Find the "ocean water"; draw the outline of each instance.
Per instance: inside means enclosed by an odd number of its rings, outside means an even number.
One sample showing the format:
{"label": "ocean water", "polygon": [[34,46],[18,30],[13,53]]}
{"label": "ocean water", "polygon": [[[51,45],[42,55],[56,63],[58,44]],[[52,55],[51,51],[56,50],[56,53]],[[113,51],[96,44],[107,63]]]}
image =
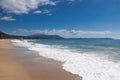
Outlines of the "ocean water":
{"label": "ocean water", "polygon": [[37,40],[12,40],[13,44],[14,44],[17,46],[25,47],[29,49],[30,50],[36,51],[40,54],[39,55],[47,58],[51,58],[51,59],[63,62],[63,69],[74,74],[76,74],[83,77],[83,80],[120,80],[120,40],[108,39],[89,39],[85,38],[87,39],[61,39]]}

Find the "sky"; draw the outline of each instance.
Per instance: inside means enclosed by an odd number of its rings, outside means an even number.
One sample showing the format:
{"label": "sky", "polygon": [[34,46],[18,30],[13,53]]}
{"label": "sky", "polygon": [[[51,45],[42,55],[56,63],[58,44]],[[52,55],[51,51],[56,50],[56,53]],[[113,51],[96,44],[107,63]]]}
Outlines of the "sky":
{"label": "sky", "polygon": [[76,38],[115,38],[120,39],[120,0],[0,0],[0,31],[2,31],[10,34],[19,35],[23,35],[40,34],[59,35],[63,37],[67,37],[67,38],[71,37]]}

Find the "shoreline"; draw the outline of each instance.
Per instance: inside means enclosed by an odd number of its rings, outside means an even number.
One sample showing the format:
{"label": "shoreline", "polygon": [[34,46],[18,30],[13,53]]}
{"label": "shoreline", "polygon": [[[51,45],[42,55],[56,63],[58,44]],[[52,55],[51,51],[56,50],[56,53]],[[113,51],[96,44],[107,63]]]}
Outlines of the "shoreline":
{"label": "shoreline", "polygon": [[[16,50],[14,50],[11,52],[13,56],[14,55],[21,63],[23,63],[25,67],[29,73],[32,79],[33,80],[81,80],[79,76],[71,73],[62,69],[62,63],[51,59],[45,58],[41,56],[38,56],[40,55],[36,52],[28,50],[27,48],[17,47]],[[24,54],[19,54],[22,52]]]}
{"label": "shoreline", "polygon": [[[6,42],[6,45],[9,44],[14,47],[12,49],[9,47],[8,46],[6,50],[2,50],[4,51],[3,52],[7,50],[8,49],[10,50],[8,51],[7,51],[6,55],[12,56],[11,59],[13,58],[13,61],[17,63],[15,64],[19,64],[20,65],[15,67],[19,67],[21,66],[25,68],[23,69],[25,70],[21,71],[26,73],[26,77],[29,79],[21,79],[21,78],[19,79],[22,80],[81,80],[79,76],[77,75],[71,74],[73,73],[68,72],[63,69],[62,68],[62,63],[57,61],[55,61],[51,59],[45,58],[38,55],[39,54],[33,51],[27,50],[29,49],[17,47],[15,48],[9,40],[2,40],[3,42],[5,41],[5,43],[2,43],[2,46],[5,45]],[[5,73],[6,78],[8,78],[8,79],[5,79],[6,80],[19,80],[17,79],[9,79],[6,74]],[[6,66],[8,66],[10,65],[6,63]],[[3,48],[0,47],[0,51],[2,51],[1,49]],[[17,74],[20,76],[23,76],[21,75]],[[1,47],[1,42],[0,45]],[[7,73],[9,73],[8,71]],[[16,74],[15,72],[14,74]],[[1,76],[0,78],[1,79]],[[3,79],[2,79],[3,80],[5,80]]]}

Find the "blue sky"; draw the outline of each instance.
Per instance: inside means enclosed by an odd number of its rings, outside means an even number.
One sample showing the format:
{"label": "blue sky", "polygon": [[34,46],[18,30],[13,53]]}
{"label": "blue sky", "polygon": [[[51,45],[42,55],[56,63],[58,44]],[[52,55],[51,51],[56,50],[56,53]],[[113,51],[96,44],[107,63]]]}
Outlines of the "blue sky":
{"label": "blue sky", "polygon": [[1,0],[0,3],[0,31],[4,31],[8,33],[15,34],[25,35],[37,33],[51,34],[51,35],[55,34],[60,35],[64,37],[105,37],[120,38],[120,4],[120,0],[23,0],[19,1],[13,0]]}

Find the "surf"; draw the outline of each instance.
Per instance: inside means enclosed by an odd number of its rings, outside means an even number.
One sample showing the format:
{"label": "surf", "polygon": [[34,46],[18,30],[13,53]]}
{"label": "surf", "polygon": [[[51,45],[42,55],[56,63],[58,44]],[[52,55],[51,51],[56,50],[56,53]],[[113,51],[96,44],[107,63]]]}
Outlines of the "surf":
{"label": "surf", "polygon": [[76,74],[80,76],[82,76],[83,80],[119,80],[120,78],[120,63],[119,61],[117,62],[112,61],[106,58],[94,53],[92,54],[85,53],[81,53],[76,51],[71,51],[70,49],[66,49],[62,48],[63,49],[56,47],[58,48],[53,47],[49,45],[41,44],[30,42],[29,42],[26,40],[12,40],[13,44],[17,45],[15,46],[25,47],[29,49],[30,50],[38,52],[40,56],[47,57],[45,58],[50,58],[54,60],[63,62],[63,69],[67,71],[73,73],[71,74]]}

